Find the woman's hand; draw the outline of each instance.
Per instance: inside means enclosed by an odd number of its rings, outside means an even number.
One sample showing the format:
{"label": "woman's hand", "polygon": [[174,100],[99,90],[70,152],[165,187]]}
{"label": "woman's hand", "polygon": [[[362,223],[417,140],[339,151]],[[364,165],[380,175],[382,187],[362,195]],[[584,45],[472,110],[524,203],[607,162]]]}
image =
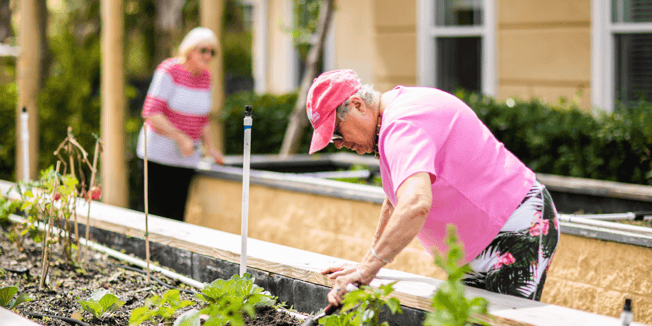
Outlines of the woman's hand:
{"label": "woman's hand", "polygon": [[214,148],[210,147],[209,147],[208,151],[210,156],[212,157],[216,164],[224,165],[224,159],[222,153],[218,150]]}
{"label": "woman's hand", "polygon": [[363,276],[358,267],[358,265],[342,265],[344,266],[331,267],[323,271],[322,274],[329,275],[329,279],[334,280],[334,284],[332,289],[327,296],[329,303],[336,305],[340,304],[344,295],[349,291],[346,288],[348,284],[364,285],[369,283],[363,280]]}
{"label": "woman's hand", "polygon": [[182,155],[185,157],[187,157],[191,156],[194,152],[194,143],[192,139],[184,133],[179,133],[176,140],[177,142]]}

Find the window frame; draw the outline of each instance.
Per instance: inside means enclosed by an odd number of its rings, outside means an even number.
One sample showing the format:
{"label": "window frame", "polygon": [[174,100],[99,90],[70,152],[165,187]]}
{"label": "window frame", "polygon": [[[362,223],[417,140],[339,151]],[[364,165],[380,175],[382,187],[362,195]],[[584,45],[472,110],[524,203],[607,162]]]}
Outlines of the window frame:
{"label": "window frame", "polygon": [[418,0],[417,11],[418,22],[417,27],[418,47],[417,51],[418,55],[418,84],[422,86],[437,87],[437,51],[436,46],[438,38],[449,37],[480,37],[482,50],[481,67],[481,77],[482,93],[491,96],[497,96],[496,53],[496,0],[482,0],[483,8],[483,26],[436,26],[435,0]]}
{"label": "window frame", "polygon": [[591,33],[592,41],[591,58],[592,62],[591,73],[591,88],[592,106],[609,112],[613,112],[615,108],[615,103],[616,57],[615,53],[616,49],[616,35],[621,34],[648,33],[652,34],[652,22],[641,23],[637,22],[612,22],[612,7],[611,0],[592,0],[592,22]]}

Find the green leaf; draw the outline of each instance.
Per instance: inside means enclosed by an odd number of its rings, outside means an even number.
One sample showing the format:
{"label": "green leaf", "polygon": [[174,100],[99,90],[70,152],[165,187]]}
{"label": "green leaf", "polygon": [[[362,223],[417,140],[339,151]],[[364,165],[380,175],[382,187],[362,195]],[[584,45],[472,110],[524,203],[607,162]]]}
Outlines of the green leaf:
{"label": "green leaf", "polygon": [[0,306],[4,307],[8,307],[10,301],[13,297],[18,291],[18,288],[14,286],[8,286],[0,288]]}
{"label": "green leaf", "polygon": [[12,306],[8,308],[11,309],[12,309],[22,303],[31,301],[35,300],[29,294],[25,293],[22,294],[21,293],[11,305]]}
{"label": "green leaf", "polygon": [[195,309],[190,309],[192,310],[187,311],[178,317],[175,321],[173,325],[174,326],[200,326],[200,315],[199,311]]}

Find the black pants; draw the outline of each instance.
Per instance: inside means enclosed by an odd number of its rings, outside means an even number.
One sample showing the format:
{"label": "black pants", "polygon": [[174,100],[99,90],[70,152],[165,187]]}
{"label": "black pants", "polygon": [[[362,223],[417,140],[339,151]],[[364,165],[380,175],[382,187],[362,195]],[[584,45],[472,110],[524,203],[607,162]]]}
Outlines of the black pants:
{"label": "black pants", "polygon": [[[189,190],[190,183],[195,172],[193,169],[169,166],[148,161],[148,199],[149,213],[151,214],[182,221],[184,220],[185,208]],[[144,161],[141,159],[139,163],[141,170],[144,176]],[[143,211],[144,209],[144,198],[143,200]]]}

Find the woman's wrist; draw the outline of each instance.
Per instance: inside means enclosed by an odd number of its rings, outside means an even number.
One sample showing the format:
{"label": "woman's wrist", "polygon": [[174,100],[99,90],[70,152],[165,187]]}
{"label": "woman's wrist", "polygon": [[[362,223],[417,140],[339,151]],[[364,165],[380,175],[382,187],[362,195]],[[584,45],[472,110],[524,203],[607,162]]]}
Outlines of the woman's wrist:
{"label": "woman's wrist", "polygon": [[389,259],[389,260],[384,258],[379,255],[378,255],[373,246],[370,247],[370,252],[374,258],[375,258],[385,264],[388,264],[392,262],[394,260]]}

